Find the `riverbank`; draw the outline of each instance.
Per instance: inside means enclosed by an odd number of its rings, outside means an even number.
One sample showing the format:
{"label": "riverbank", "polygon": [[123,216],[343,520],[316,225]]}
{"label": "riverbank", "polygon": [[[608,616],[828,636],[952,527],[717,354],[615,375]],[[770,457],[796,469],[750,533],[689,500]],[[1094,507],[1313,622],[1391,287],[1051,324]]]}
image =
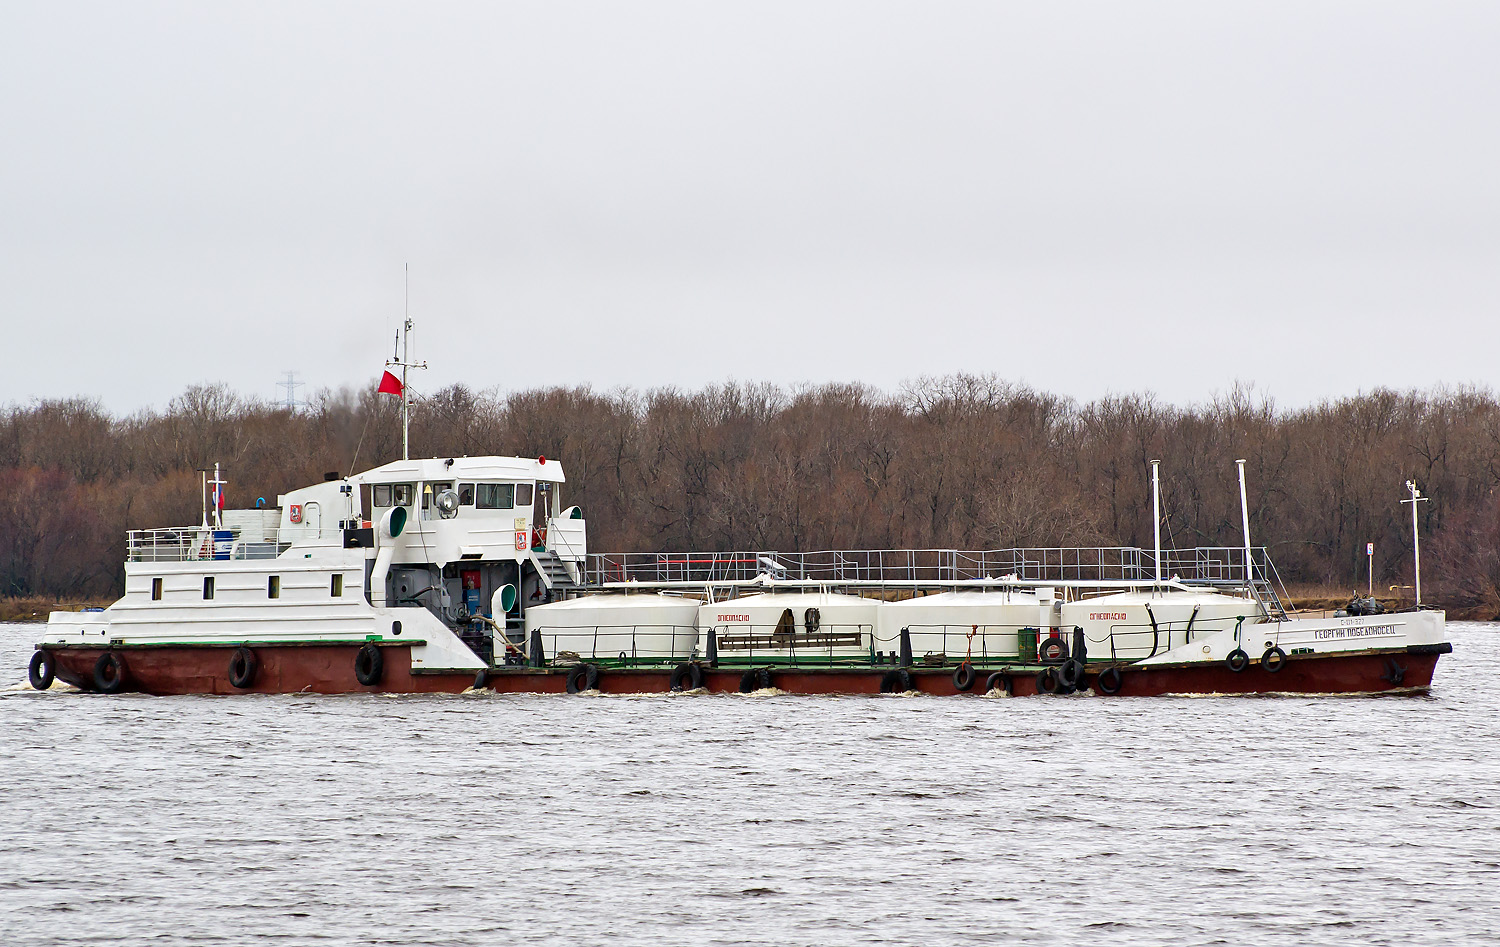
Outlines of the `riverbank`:
{"label": "riverbank", "polygon": [[0,597],[0,622],[46,622],[50,612],[57,610],[75,610],[92,607],[101,608],[113,603],[114,599],[76,602],[72,601],[60,601],[48,596],[27,596],[25,597]]}

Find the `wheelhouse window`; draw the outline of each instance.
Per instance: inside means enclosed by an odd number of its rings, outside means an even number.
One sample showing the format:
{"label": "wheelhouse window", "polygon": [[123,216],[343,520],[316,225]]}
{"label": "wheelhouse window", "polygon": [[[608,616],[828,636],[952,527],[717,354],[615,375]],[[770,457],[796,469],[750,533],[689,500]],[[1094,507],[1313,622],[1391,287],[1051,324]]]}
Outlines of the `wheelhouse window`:
{"label": "wheelhouse window", "polygon": [[515,492],[515,500],[517,508],[529,508],[533,502],[533,484],[526,483],[516,485]]}
{"label": "wheelhouse window", "polygon": [[158,601],[162,600],[163,586],[163,579],[159,577],[152,579],[151,590],[151,600]]}
{"label": "wheelhouse window", "polygon": [[279,599],[281,588],[281,581],[279,576],[273,575],[268,577],[267,593],[268,599]]}
{"label": "wheelhouse window", "polygon": [[332,597],[340,597],[343,595],[344,577],[343,573],[334,573],[331,578],[330,592]]}
{"label": "wheelhouse window", "polygon": [[514,484],[477,484],[476,505],[478,509],[510,509],[514,508],[515,493]]}
{"label": "wheelhouse window", "polygon": [[475,502],[475,485],[472,483],[461,483],[458,489],[460,505],[467,506],[472,506]]}
{"label": "wheelhouse window", "polygon": [[414,494],[414,484],[375,484],[372,491],[374,507],[383,508],[394,506],[412,506]]}
{"label": "wheelhouse window", "polygon": [[203,582],[203,589],[202,598],[205,600],[212,600],[214,597],[215,585],[215,579],[211,576],[205,576]]}

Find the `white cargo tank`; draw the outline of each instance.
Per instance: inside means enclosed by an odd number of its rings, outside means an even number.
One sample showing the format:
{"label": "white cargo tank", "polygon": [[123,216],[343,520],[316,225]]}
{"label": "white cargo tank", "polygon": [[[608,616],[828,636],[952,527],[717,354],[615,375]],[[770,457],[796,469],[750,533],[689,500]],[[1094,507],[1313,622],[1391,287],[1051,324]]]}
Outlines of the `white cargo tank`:
{"label": "white cargo tank", "polygon": [[525,614],[526,642],[534,641],[534,633],[540,633],[543,650],[548,660],[578,660],[628,665],[673,663],[692,657],[698,640],[697,621],[699,602],[695,599],[645,593],[591,595],[527,608]]}
{"label": "white cargo tank", "polygon": [[852,595],[833,593],[774,592],[748,596],[700,606],[698,622],[705,636],[713,635],[720,664],[793,661],[811,664],[837,662],[853,659],[867,661],[870,657],[879,601]]}
{"label": "white cargo tank", "polygon": [[879,605],[875,646],[877,652],[899,652],[900,630],[909,629],[913,658],[920,663],[924,659],[962,660],[966,657],[1018,659],[1020,651],[1020,629],[1041,627],[1041,599],[1033,590],[998,589],[991,591],[969,590],[945,592]]}
{"label": "white cargo tank", "polygon": [[1148,589],[1113,594],[1066,603],[1060,608],[1060,625],[1065,633],[1076,626],[1084,630],[1089,660],[1135,660],[1161,654],[1175,647],[1234,627],[1242,617],[1248,624],[1264,620],[1260,606],[1252,599],[1209,590],[1193,591],[1157,591]]}

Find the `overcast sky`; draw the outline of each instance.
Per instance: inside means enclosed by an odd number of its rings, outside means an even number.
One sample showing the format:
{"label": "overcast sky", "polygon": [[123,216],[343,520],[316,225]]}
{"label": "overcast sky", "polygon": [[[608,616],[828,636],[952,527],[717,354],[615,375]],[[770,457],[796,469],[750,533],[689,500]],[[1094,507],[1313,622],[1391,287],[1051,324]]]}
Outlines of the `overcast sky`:
{"label": "overcast sky", "polygon": [[0,2],[0,299],[6,354],[0,402],[85,394],[120,412],[164,403],[191,383],[216,380],[270,399],[288,368],[314,387],[369,383],[379,372],[402,314],[407,263],[417,356],[431,363],[419,387],[696,386],[725,380],[864,381],[889,389],[924,373],[989,372],[1082,399],[1141,389],[1186,404],[1249,381],[1287,407],[1383,386],[1493,382],[1500,248],[1500,5],[1489,3],[785,3],[32,3]]}

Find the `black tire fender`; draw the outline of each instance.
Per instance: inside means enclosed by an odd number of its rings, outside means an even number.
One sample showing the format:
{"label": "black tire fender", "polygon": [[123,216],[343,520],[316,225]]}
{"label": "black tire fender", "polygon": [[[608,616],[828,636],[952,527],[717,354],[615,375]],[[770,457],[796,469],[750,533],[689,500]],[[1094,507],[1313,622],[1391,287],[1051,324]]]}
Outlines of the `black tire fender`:
{"label": "black tire fender", "polygon": [[1050,695],[1057,694],[1062,686],[1055,668],[1047,667],[1038,673],[1036,677],[1036,685],[1038,693]]}
{"label": "black tire fender", "polygon": [[702,666],[696,663],[683,663],[674,668],[669,680],[669,687],[671,691],[676,692],[701,688],[704,680]]}
{"label": "black tire fender", "polygon": [[56,660],[50,651],[43,649],[37,649],[30,660],[28,671],[28,676],[31,687],[36,690],[41,691],[49,689],[55,680]]}
{"label": "black tire fender", "polygon": [[898,668],[886,671],[880,683],[880,693],[904,693],[915,689],[910,672],[907,668]]}
{"label": "black tire fender", "polygon": [[753,668],[748,670],[741,676],[739,688],[741,693],[752,693],[759,690],[772,688],[772,671],[768,668]]}
{"label": "black tire fender", "polygon": [[255,682],[258,671],[258,659],[254,651],[248,647],[242,646],[235,650],[230,659],[228,667],[228,678],[232,686],[238,689],[250,688]]}
{"label": "black tire fender", "polygon": [[1081,688],[1084,682],[1085,668],[1082,662],[1074,658],[1069,658],[1056,668],[1055,672],[1059,683],[1063,689],[1072,689]]}
{"label": "black tire fender", "polygon": [[1062,664],[1069,659],[1069,650],[1066,640],[1060,638],[1046,638],[1039,642],[1037,654],[1040,661],[1045,664],[1054,665]]}
{"label": "black tire fender", "polygon": [[127,664],[123,656],[112,650],[101,655],[95,663],[93,677],[95,688],[99,693],[112,694],[120,692],[128,681],[129,673]]}
{"label": "black tire fender", "polygon": [[1013,695],[1013,686],[1010,676],[1003,672],[994,672],[987,678],[985,686],[986,693],[998,690],[1008,696]]}
{"label": "black tire fender", "polygon": [[1119,693],[1123,685],[1123,674],[1119,667],[1111,666],[1100,672],[1096,679],[1097,687],[1103,694],[1114,695]]}
{"label": "black tire fender", "polygon": [[379,647],[373,642],[368,642],[360,648],[355,657],[354,667],[357,680],[362,686],[375,686],[381,682],[383,675],[383,655]]}
{"label": "black tire fender", "polygon": [[1264,652],[1261,661],[1261,666],[1269,673],[1277,673],[1284,667],[1287,660],[1287,654],[1283,649],[1273,645]]}
{"label": "black tire fender", "polygon": [[597,666],[590,664],[581,664],[573,667],[568,673],[566,680],[566,691],[570,694],[576,694],[597,689],[599,675]]}
{"label": "black tire fender", "polygon": [[1248,654],[1240,648],[1236,648],[1229,653],[1225,659],[1225,664],[1231,672],[1239,673],[1245,670],[1248,666],[1250,662]]}
{"label": "black tire fender", "polygon": [[977,673],[973,665],[966,661],[955,670],[953,676],[953,682],[955,689],[961,692],[967,692],[971,690],[977,681]]}

